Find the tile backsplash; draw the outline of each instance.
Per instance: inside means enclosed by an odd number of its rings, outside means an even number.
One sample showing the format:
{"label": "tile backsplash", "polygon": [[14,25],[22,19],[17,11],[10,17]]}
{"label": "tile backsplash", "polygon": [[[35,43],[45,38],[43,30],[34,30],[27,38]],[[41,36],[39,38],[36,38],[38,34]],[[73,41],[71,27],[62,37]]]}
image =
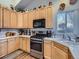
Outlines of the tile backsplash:
{"label": "tile backsplash", "polygon": [[17,36],[18,34],[18,30],[16,29],[1,29],[0,32],[0,38],[1,38],[5,37],[5,33],[8,32],[12,32],[16,33]]}

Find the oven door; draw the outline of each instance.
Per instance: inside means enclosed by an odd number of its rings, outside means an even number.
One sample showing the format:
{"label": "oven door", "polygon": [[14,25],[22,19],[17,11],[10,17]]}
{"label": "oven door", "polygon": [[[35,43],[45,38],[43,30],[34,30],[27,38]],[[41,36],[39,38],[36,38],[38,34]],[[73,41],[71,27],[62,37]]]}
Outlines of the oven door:
{"label": "oven door", "polygon": [[31,49],[37,51],[42,52],[42,42],[37,40],[31,40]]}

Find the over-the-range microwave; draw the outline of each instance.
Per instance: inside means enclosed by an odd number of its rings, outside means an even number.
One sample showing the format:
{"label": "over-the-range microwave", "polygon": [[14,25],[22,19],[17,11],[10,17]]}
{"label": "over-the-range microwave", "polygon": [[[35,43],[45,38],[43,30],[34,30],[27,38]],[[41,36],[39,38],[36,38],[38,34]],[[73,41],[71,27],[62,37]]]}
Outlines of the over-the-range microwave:
{"label": "over-the-range microwave", "polygon": [[34,20],[33,21],[33,28],[45,28],[45,19],[36,19]]}

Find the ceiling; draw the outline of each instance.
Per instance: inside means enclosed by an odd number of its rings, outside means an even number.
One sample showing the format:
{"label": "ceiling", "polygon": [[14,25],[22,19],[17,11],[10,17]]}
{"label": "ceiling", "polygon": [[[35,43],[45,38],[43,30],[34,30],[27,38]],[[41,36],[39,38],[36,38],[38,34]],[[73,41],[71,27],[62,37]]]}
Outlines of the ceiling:
{"label": "ceiling", "polygon": [[34,4],[34,7],[38,5],[47,4],[49,1],[56,2],[60,0],[21,0],[16,6],[15,8],[19,8],[24,9],[29,7],[33,7]]}

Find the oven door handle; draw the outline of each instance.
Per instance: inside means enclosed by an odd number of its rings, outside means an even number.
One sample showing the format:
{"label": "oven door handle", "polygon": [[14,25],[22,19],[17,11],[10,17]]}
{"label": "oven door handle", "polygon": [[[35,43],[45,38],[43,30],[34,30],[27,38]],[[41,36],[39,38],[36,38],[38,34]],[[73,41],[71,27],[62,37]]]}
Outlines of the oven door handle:
{"label": "oven door handle", "polygon": [[41,43],[43,42],[33,41],[31,42],[36,43]]}

